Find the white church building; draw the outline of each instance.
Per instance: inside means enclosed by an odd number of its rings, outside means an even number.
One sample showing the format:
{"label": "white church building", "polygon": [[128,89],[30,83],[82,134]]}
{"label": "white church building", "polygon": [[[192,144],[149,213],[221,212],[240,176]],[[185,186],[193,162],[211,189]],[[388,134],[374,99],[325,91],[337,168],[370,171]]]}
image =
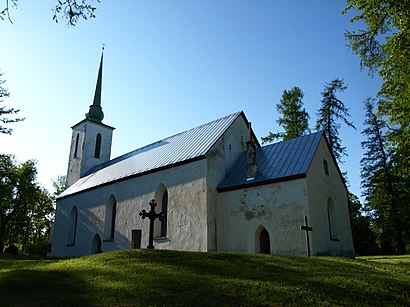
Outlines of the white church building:
{"label": "white church building", "polygon": [[138,215],[143,210],[149,211],[149,202],[154,199],[158,205],[155,210],[164,214],[164,219],[154,221],[153,244],[156,249],[168,249],[181,251],[267,253],[282,255],[331,255],[354,256],[347,201],[347,190],[337,164],[323,133],[319,132],[265,146],[260,145],[244,113],[238,112],[169,137],[110,160],[112,137],[114,128],[102,123],[103,115],[101,106],[102,56],[101,59],[94,100],[84,119],[72,127],[72,135],[67,177],[67,188],[57,199],[56,213],[51,240],[51,256],[78,256],[119,249],[146,248],[149,241],[150,221]]}

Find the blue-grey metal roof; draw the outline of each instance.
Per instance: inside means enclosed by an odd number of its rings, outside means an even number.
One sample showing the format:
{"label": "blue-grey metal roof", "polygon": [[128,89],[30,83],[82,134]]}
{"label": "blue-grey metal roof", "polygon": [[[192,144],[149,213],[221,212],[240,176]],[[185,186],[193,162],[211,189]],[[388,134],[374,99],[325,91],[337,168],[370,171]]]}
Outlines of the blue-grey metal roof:
{"label": "blue-grey metal roof", "polygon": [[81,178],[66,190],[59,197],[61,198],[102,185],[129,177],[142,174],[189,161],[203,157],[235,120],[239,116],[244,116],[243,111],[232,114],[178,134],[169,137],[136,150],[102,164],[90,170],[87,175]]}
{"label": "blue-grey metal roof", "polygon": [[292,139],[261,147],[256,149],[256,162],[258,169],[256,177],[252,180],[247,180],[247,169],[246,152],[243,152],[234,163],[218,187],[219,192],[241,188],[250,185],[256,185],[287,180],[289,179],[303,177],[307,171],[323,134],[322,132],[317,132],[311,134]]}

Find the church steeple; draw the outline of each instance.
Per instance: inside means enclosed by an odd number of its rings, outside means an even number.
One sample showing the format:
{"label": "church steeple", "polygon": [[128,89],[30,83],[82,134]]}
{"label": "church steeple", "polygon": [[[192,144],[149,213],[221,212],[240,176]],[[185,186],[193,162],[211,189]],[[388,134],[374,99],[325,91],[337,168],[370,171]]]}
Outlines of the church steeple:
{"label": "church steeple", "polygon": [[97,123],[101,123],[102,119],[104,118],[104,114],[102,110],[101,103],[102,80],[102,76],[103,56],[104,48],[103,46],[102,52],[99,69],[97,80],[94,97],[93,103],[89,108],[89,112],[85,115],[87,119]]}
{"label": "church steeple", "polygon": [[112,136],[114,128],[102,123],[104,115],[101,106],[102,76],[103,56],[104,49],[103,47],[100,63],[93,103],[89,108],[89,112],[84,116],[87,117],[72,127],[72,135],[67,175],[66,186],[69,187],[82,177],[88,174],[92,168],[102,163],[109,161],[111,152]]}

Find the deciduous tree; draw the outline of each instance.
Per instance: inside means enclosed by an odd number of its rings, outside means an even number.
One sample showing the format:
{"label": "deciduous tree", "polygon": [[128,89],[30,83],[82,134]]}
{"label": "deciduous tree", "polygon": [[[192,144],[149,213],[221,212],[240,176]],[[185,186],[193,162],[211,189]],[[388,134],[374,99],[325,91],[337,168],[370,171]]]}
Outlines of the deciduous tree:
{"label": "deciduous tree", "polygon": [[[54,13],[53,18],[57,23],[60,18],[65,19],[69,25],[74,26],[81,19],[86,20],[90,18],[95,18],[95,12],[96,8],[94,3],[101,1],[99,0],[57,0],[53,11]],[[10,14],[10,10],[13,6],[15,9],[22,0],[6,0],[4,8],[0,12],[0,19],[4,20],[7,19],[12,23],[12,19]]]}
{"label": "deciduous tree", "polygon": [[51,219],[54,209],[52,204],[52,200],[47,191],[41,187],[36,180],[37,170],[35,165],[35,161],[29,160],[21,164],[17,163],[11,155],[0,155],[0,245],[5,245],[14,246],[18,244],[23,252],[25,251],[28,246],[34,245],[41,241],[44,247],[47,242],[48,234],[51,224]]}
{"label": "deciduous tree", "polygon": [[372,228],[373,224],[373,220],[370,215],[365,215],[363,211],[363,207],[358,197],[352,193],[349,193],[348,200],[349,211],[351,228],[355,251],[356,255],[374,255],[379,254],[379,248],[376,242],[376,237],[375,233]]}
{"label": "deciduous tree", "polygon": [[348,5],[343,13],[354,12],[355,16],[349,21],[359,24],[360,29],[356,31],[346,31],[345,35],[352,51],[360,57],[362,67],[368,69],[371,75],[377,73],[383,78],[383,83],[378,95],[380,99],[378,105],[378,112],[383,115],[387,115],[390,128],[386,133],[387,148],[391,153],[395,162],[394,166],[404,179],[410,177],[410,55],[410,1],[384,0],[347,0]]}

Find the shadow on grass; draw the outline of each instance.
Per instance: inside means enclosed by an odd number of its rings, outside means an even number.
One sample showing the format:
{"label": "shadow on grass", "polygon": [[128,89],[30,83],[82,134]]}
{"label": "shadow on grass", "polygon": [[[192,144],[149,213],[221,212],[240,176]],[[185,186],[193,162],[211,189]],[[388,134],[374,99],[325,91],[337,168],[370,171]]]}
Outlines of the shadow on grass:
{"label": "shadow on grass", "polygon": [[272,305],[369,305],[375,306],[398,305],[410,305],[409,290],[410,279],[401,268],[360,261],[328,257],[279,257],[268,255],[256,255],[209,253],[185,253],[172,251],[148,250],[129,250],[101,254],[93,256],[33,265],[19,264],[14,269],[9,266],[3,269],[0,261],[0,294],[8,305],[128,305],[182,305],[209,306],[232,305],[265,306]]}
{"label": "shadow on grass", "polygon": [[0,306],[68,306],[73,305],[82,306],[89,306],[91,302],[85,294],[91,289],[87,283],[76,275],[68,272],[49,270],[39,270],[35,268],[23,269],[4,271],[0,271],[0,295],[1,299]]}

